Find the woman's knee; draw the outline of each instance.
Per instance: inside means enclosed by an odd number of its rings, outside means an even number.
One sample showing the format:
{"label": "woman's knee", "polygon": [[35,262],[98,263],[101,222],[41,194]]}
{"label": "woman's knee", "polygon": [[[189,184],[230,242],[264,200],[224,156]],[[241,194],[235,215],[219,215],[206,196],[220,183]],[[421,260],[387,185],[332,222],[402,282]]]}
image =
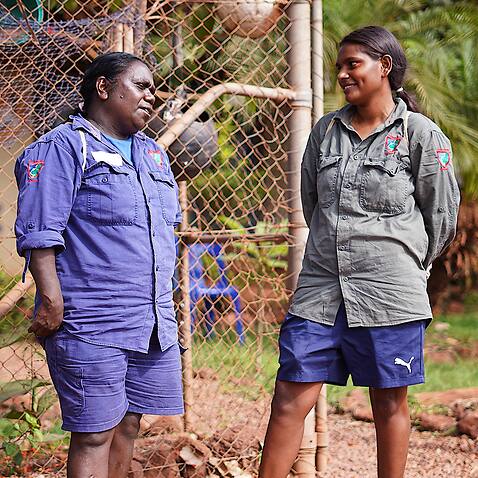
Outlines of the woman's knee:
{"label": "woman's knee", "polygon": [[116,433],[119,433],[126,438],[131,439],[136,439],[138,435],[140,427],[140,422],[142,415],[133,413],[127,413],[123,419],[117,427]]}
{"label": "woman's knee", "polygon": [[390,417],[399,414],[408,414],[407,391],[407,387],[402,387],[398,388],[378,389],[371,389],[370,392],[374,415],[377,415],[381,417]]}
{"label": "woman's knee", "polygon": [[277,382],[276,388],[272,402],[272,415],[282,417],[297,417],[303,419],[309,412],[316,402],[320,391],[321,384],[301,384],[290,382]]}
{"label": "woman's knee", "polygon": [[91,449],[100,448],[109,445],[113,437],[114,429],[113,429],[102,432],[96,432],[86,433],[72,432],[71,437],[71,448],[82,449]]}

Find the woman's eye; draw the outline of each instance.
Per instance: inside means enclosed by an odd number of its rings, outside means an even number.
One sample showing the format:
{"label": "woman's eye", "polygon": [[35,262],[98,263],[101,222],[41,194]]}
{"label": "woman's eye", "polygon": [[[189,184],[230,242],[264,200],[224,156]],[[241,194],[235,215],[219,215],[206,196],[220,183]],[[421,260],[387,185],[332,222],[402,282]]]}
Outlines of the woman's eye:
{"label": "woman's eye", "polygon": [[349,65],[351,68],[355,68],[358,64],[359,63],[355,61],[351,61],[349,64]]}

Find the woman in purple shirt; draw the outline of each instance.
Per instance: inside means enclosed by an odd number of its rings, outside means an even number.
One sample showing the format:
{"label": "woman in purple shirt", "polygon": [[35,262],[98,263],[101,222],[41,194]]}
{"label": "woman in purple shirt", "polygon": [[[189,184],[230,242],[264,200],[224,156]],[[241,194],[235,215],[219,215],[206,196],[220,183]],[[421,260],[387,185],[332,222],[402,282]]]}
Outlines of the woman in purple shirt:
{"label": "woman in purple shirt", "polygon": [[141,133],[153,110],[154,88],[152,73],[142,60],[126,53],[112,53],[98,57],[86,71],[80,91],[84,102],[83,111],[31,144],[17,160],[15,172],[19,190],[17,220],[15,226],[18,253],[25,257],[37,287],[35,314],[30,330],[42,339],[51,376],[59,396],[64,429],[72,432],[67,468],[69,477],[121,478],[127,475],[142,414],[174,415],[183,413],[180,355],[172,295],[172,279],[175,261],[174,227],[182,220],[176,186],[167,155],[153,140]]}

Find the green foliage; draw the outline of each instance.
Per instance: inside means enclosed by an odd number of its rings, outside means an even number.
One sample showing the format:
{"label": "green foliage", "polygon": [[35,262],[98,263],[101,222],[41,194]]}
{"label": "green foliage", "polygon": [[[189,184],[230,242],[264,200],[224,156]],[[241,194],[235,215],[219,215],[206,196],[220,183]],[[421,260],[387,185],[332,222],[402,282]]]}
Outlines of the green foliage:
{"label": "green foliage", "polygon": [[335,64],[338,43],[348,32],[367,25],[381,25],[393,32],[403,45],[410,65],[406,88],[416,94],[424,113],[435,121],[451,139],[454,150],[454,156],[463,180],[463,193],[472,200],[478,196],[478,169],[475,164],[478,153],[478,131],[476,127],[478,119],[478,54],[476,47],[478,39],[478,4],[469,1],[381,0],[324,0],[324,40],[325,110],[330,111],[342,106],[344,100],[343,95],[336,83]]}
{"label": "green foliage", "polygon": [[[241,243],[234,243],[232,247],[238,252],[227,256],[230,261],[234,261],[242,253],[246,253],[253,261],[256,265],[256,270],[262,275],[269,273],[277,272],[277,269],[284,270],[287,268],[287,262],[288,246],[285,244],[275,244],[271,241],[255,241],[253,242],[245,241]],[[227,229],[240,235],[244,235],[253,233],[259,236],[266,234],[279,233],[283,233],[287,232],[287,223],[282,224],[280,228],[274,227],[264,222],[259,222],[254,228],[246,228],[237,220],[224,216],[219,216],[219,220]]]}

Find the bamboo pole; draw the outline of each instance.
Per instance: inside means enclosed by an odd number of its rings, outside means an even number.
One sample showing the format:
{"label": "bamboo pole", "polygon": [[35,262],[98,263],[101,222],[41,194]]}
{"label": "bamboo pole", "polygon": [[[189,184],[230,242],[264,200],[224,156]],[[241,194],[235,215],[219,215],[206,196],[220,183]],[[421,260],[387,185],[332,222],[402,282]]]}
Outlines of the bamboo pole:
{"label": "bamboo pole", "polygon": [[1,318],[8,314],[14,307],[21,298],[25,296],[28,291],[34,284],[32,276],[28,273],[25,278],[25,282],[20,281],[11,289],[0,299],[0,318]]}
{"label": "bamboo pole", "polygon": [[145,21],[147,9],[147,0],[134,0],[134,28],[133,39],[134,47],[133,45],[134,54],[139,57],[142,57],[143,53],[143,47],[146,31],[146,23]]}
{"label": "bamboo pole", "polygon": [[125,26],[121,23],[117,23],[113,28],[113,36],[112,47],[112,51],[117,52],[119,52],[123,51],[123,26]]}
{"label": "bamboo pole", "polygon": [[124,52],[134,54],[134,31],[133,27],[126,24],[124,24],[123,29],[123,50]]}
{"label": "bamboo pole", "polygon": [[[289,247],[288,266],[288,288],[290,292],[295,289],[304,251],[307,234],[307,229],[303,217],[300,195],[300,171],[302,156],[310,132],[311,124],[312,94],[311,89],[311,58],[310,3],[305,0],[298,0],[291,3],[286,11],[290,21],[290,27],[287,33],[287,39],[290,46],[288,54],[288,63],[289,67],[288,82],[297,97],[291,102],[292,112],[288,122],[290,133],[290,139],[288,165],[288,183],[290,214],[289,212],[290,235],[294,237],[294,245]],[[313,408],[305,419],[304,432],[297,459],[292,468],[292,473],[303,478],[315,478],[316,472],[315,463],[316,443],[315,420],[315,409]]]}
{"label": "bamboo pole", "polygon": [[[183,378],[183,392],[185,411],[183,418],[183,422],[185,431],[192,431],[192,417],[193,395],[192,387],[193,381],[192,342],[191,329],[190,297],[189,292],[190,288],[189,277],[189,264],[188,249],[185,243],[180,243],[180,291],[181,295],[180,312],[180,332],[182,345],[186,350],[182,356]],[[188,214],[187,185],[186,181],[179,181],[179,196],[181,207],[183,214],[183,220],[180,226],[180,231],[186,231],[188,227]]]}
{"label": "bamboo pole", "polygon": [[[312,45],[312,84],[313,106],[312,116],[314,125],[323,115],[324,111],[323,63],[323,29],[322,6],[322,0],[312,0],[312,7],[311,35]],[[327,389],[325,383],[322,387],[315,409],[316,419],[315,427],[317,435],[317,446],[315,459],[317,472],[325,472],[327,465],[328,441],[327,408]]]}

